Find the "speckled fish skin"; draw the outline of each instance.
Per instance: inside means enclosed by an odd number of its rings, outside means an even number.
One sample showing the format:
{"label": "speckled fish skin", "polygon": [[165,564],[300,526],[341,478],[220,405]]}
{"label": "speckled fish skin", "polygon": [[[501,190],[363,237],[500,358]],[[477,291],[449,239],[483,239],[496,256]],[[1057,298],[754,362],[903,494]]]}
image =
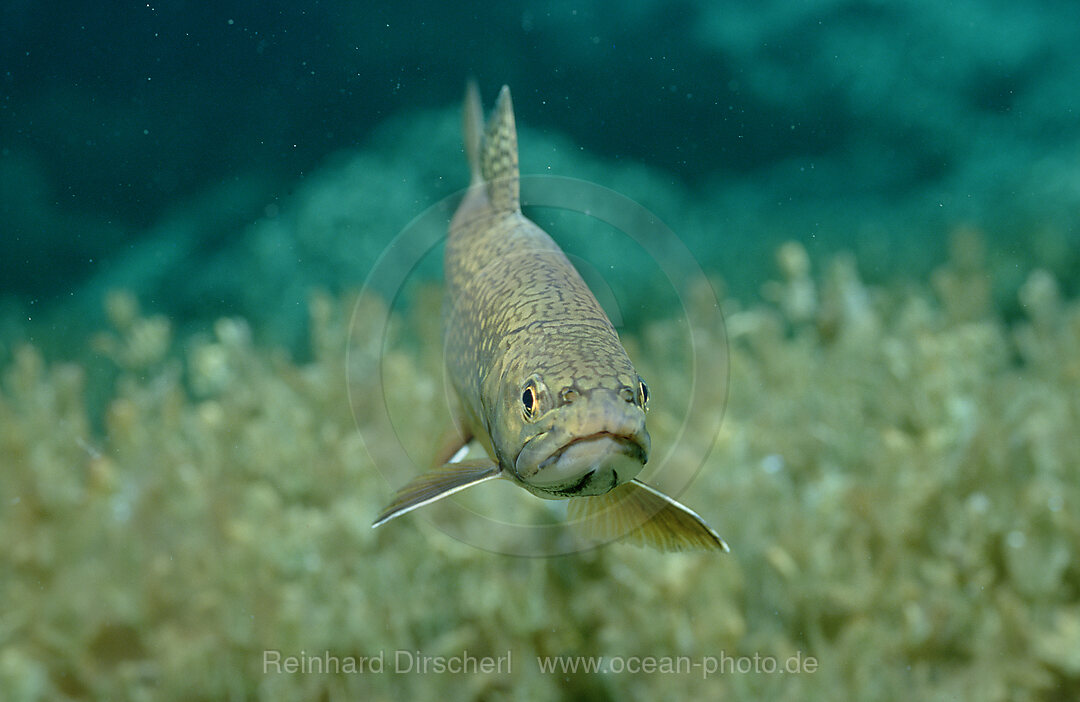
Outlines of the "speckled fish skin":
{"label": "speckled fish skin", "polygon": [[[521,213],[518,203],[517,149],[509,90],[503,87],[486,134],[479,139],[479,98],[470,89],[465,122],[474,181],[451,223],[445,254],[446,300],[444,319],[448,375],[461,403],[463,420],[499,466],[536,494],[546,497],[599,494],[634,477],[647,459],[650,444],[645,419],[643,385],[606,314],[573,265],[550,236]],[[614,474],[599,469],[589,480],[580,474],[545,480],[543,461],[576,439],[608,434],[614,441],[608,447],[627,459],[610,461]],[[531,381],[539,407],[530,421],[522,410],[522,394]]]}
{"label": "speckled fish skin", "polygon": [[479,94],[470,84],[465,108],[465,144],[471,171],[471,185],[451,223],[445,254],[446,300],[443,319],[447,373],[456,395],[464,443],[475,438],[491,458],[456,461],[460,454],[418,476],[398,490],[373,527],[465,489],[496,478],[509,478],[541,498],[569,499],[567,515],[587,539],[604,542],[616,539],[664,550],[729,550],[726,544],[694,511],[635,477],[648,459],[650,440],[645,424],[648,389],[633,367],[602,307],[556,243],[520,211],[516,132],[508,87],[503,87],[487,129],[483,132]]}

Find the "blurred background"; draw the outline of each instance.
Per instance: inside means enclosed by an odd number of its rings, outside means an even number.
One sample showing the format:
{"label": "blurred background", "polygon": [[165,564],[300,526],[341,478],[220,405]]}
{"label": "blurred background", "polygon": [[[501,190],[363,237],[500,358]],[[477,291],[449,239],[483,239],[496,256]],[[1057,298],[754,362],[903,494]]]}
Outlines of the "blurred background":
{"label": "blurred background", "polygon": [[[0,48],[2,99],[0,103],[0,291],[9,314],[46,315],[90,303],[77,317],[101,319],[91,292],[122,284],[182,321],[229,311],[269,323],[314,284],[336,289],[362,281],[371,257],[418,212],[466,183],[457,117],[465,77],[476,76],[490,103],[501,83],[511,84],[522,137],[522,171],[592,178],[650,207],[737,291],[754,291],[776,242],[795,238],[811,252],[856,249],[865,275],[922,275],[944,255],[948,230],[962,223],[977,227],[1018,257],[1037,256],[1075,290],[1080,134],[1075,85],[1080,84],[1079,31],[1068,2],[956,2],[732,2],[430,3],[83,3],[8,2]],[[1015,291],[1022,276],[999,282]],[[278,320],[283,335],[297,322]]]}
{"label": "blurred background", "polygon": [[[0,33],[0,700],[387,699],[539,699],[1066,700],[1080,698],[1080,223],[1080,22],[1069,0],[731,0],[400,3],[5,0]],[[512,86],[523,173],[580,178],[643,205],[674,231],[707,273],[680,302],[704,318],[721,302],[728,332],[686,334],[686,320],[641,249],[582,216],[526,207],[567,249],[613,314],[631,357],[650,385],[652,450],[698,476],[682,496],[732,545],[732,554],[662,554],[618,544],[555,558],[513,558],[452,539],[418,512],[374,531],[369,526],[404,477],[419,470],[448,420],[441,377],[439,250],[397,252],[422,260],[381,336],[387,301],[354,294],[397,234],[430,226],[437,239],[468,176],[461,146],[460,103],[467,76],[476,77],[489,107],[501,84]],[[458,675],[392,674],[394,655],[512,657],[512,671]],[[631,671],[631,656],[738,658],[738,673]],[[504,484],[505,493],[476,488],[471,503],[556,522],[550,504]],[[387,671],[367,676],[309,668],[321,656],[386,658]],[[696,382],[686,360],[700,353],[730,362],[730,384]],[[818,668],[780,675],[752,667],[758,658],[815,660]],[[551,656],[591,656],[602,672],[542,670]],[[306,673],[267,674],[266,651],[304,659]],[[380,410],[394,413],[394,431],[381,431]],[[677,412],[691,395],[702,411]]]}

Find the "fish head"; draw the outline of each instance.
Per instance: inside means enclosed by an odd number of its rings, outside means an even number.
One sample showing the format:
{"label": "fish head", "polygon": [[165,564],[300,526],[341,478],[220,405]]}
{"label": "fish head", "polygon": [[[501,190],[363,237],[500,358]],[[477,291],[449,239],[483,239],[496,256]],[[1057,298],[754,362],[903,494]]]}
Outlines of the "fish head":
{"label": "fish head", "polygon": [[518,419],[515,437],[505,437],[514,444],[515,450],[505,453],[508,458],[512,457],[514,477],[525,487],[538,496],[553,499],[602,494],[636,477],[647,461],[651,444],[645,421],[649,390],[640,376],[633,372],[610,376],[601,381],[589,383],[573,378],[545,378],[536,372],[512,387],[513,409]]}

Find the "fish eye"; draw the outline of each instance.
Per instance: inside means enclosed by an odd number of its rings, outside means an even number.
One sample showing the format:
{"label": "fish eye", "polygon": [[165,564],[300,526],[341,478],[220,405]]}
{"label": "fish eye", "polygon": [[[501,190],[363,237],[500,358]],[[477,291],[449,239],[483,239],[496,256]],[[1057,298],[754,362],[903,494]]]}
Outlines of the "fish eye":
{"label": "fish eye", "polygon": [[527,420],[531,420],[535,415],[537,407],[537,400],[536,391],[531,383],[525,387],[521,397],[524,415]]}
{"label": "fish eye", "polygon": [[644,381],[639,378],[639,390],[640,404],[643,409],[647,408],[648,403],[649,399],[649,391],[647,386]]}

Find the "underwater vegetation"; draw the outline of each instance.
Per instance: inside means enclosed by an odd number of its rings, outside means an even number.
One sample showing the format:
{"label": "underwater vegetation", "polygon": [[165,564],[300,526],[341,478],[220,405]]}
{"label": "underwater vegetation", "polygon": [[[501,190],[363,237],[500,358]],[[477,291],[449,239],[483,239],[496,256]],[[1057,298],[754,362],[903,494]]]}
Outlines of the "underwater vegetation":
{"label": "underwater vegetation", "polygon": [[[554,699],[575,698],[649,700],[708,692],[715,699],[1065,700],[1080,695],[1080,434],[1080,302],[1064,298],[1052,273],[1031,269],[1014,301],[1023,315],[1007,318],[994,303],[989,258],[976,231],[961,230],[931,280],[867,286],[849,255],[814,262],[797,242],[777,250],[778,275],[755,300],[726,302],[732,380],[720,437],[694,431],[696,416],[673,449],[680,427],[660,398],[686,385],[678,364],[667,362],[677,324],[652,320],[624,341],[657,400],[649,420],[655,448],[693,453],[695,442],[717,443],[684,497],[732,544],[732,554],[663,554],[619,544],[556,558],[511,558],[459,543],[419,519],[403,519],[377,531],[369,526],[392,489],[377,467],[400,437],[424,455],[440,428],[439,344],[390,345],[348,331],[355,298],[312,293],[308,361],[258,344],[243,319],[222,318],[207,332],[176,340],[170,320],[144,312],[131,294],[114,291],[104,302],[110,326],[89,344],[98,361],[47,361],[26,334],[0,350],[0,689],[8,702],[72,699]],[[554,655],[620,657],[814,657],[814,672],[544,673],[536,657]],[[351,377],[345,353],[380,354],[399,432],[381,444],[360,433],[376,401],[369,379]],[[389,660],[398,649],[433,656],[510,656],[511,669],[464,674],[394,673]],[[266,672],[265,650],[291,655],[388,656],[383,672]],[[439,294],[433,287],[393,321],[422,339],[438,334]]]}

